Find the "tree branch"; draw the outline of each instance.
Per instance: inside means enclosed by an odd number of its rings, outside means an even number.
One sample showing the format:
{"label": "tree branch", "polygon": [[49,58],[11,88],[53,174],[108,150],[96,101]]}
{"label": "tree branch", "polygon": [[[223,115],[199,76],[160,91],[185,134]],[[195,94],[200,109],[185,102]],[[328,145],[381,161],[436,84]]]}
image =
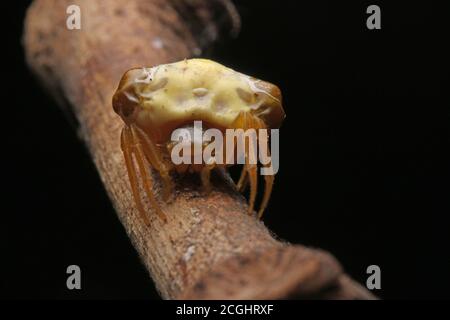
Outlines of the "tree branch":
{"label": "tree branch", "polygon": [[[27,13],[24,40],[27,60],[31,68],[61,105],[65,106],[76,118],[80,135],[88,147],[104,185],[113,203],[119,217],[162,297],[168,299],[228,299],[264,299],[296,297],[313,298],[374,298],[371,294],[344,275],[337,261],[330,255],[322,251],[287,244],[275,240],[262,222],[246,214],[247,205],[245,200],[232,186],[226,174],[215,176],[213,192],[205,196],[198,188],[199,182],[196,177],[191,176],[178,180],[173,201],[162,206],[169,220],[165,223],[151,213],[151,226],[147,228],[139,217],[131,194],[119,141],[122,122],[112,109],[111,98],[123,73],[132,67],[149,66],[181,60],[205,49],[231,29],[240,24],[228,1],[132,0],[123,1],[99,0],[78,0],[82,17],[81,30],[67,30],[66,25],[66,8],[73,1],[59,0],[35,0]],[[196,30],[209,30],[196,37]],[[154,192],[159,193],[161,185],[157,184]]]}

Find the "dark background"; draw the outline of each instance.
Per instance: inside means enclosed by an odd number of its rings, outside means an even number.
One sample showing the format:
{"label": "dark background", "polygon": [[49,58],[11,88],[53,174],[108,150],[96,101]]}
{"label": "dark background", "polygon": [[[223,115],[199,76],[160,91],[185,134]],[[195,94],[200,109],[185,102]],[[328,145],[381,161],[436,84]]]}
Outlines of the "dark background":
{"label": "dark background", "polygon": [[[242,15],[243,27],[240,38],[219,47],[210,57],[242,72],[276,83],[282,88],[287,117],[280,134],[281,164],[271,202],[264,218],[266,225],[283,239],[326,249],[336,255],[350,275],[365,284],[367,265],[376,264],[382,268],[382,289],[376,292],[381,298],[450,298],[450,236],[447,216],[450,212],[450,186],[448,70],[448,10],[430,1],[419,3],[408,1],[373,1],[369,3],[354,1],[247,1],[235,1]],[[2,192],[0,232],[0,298],[73,298],[100,299],[158,298],[153,285],[140,262],[114,212],[86,150],[55,103],[43,92],[26,67],[20,42],[24,12],[30,1],[24,1],[3,11],[3,22],[7,22],[2,43],[2,123]],[[70,291],[65,288],[66,266],[76,264],[82,268],[82,291]],[[379,4],[382,11],[382,30],[366,29],[366,9],[369,4]]]}

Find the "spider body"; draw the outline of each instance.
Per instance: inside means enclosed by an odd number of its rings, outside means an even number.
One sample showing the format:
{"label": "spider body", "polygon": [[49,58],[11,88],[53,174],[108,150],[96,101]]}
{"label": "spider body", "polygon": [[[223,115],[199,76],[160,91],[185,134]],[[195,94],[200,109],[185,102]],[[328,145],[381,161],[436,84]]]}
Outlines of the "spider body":
{"label": "spider body", "polygon": [[[197,172],[201,174],[202,182],[206,190],[210,189],[209,178],[211,170],[217,167],[226,167],[226,163],[216,163],[212,161],[193,164],[174,164],[170,155],[175,142],[171,140],[172,133],[179,128],[191,129],[193,121],[202,121],[204,127],[217,129],[224,133],[227,129],[261,129],[278,128],[285,116],[281,103],[281,92],[275,85],[253,78],[206,59],[192,59],[150,68],[131,69],[125,73],[113,98],[114,111],[125,121],[121,136],[121,144],[136,205],[143,216],[147,220],[139,193],[138,172],[142,178],[142,185],[151,204],[162,219],[166,219],[152,191],[152,182],[149,167],[155,169],[161,176],[164,187],[163,191],[164,199],[168,199],[172,186],[171,172],[175,171],[181,174],[187,172]],[[257,166],[246,161],[237,187],[241,190],[250,182],[249,213],[253,212],[257,186]],[[259,211],[261,216],[270,197],[274,176],[267,175],[265,192]],[[190,156],[195,157],[194,147]],[[200,151],[208,145],[203,143]]]}

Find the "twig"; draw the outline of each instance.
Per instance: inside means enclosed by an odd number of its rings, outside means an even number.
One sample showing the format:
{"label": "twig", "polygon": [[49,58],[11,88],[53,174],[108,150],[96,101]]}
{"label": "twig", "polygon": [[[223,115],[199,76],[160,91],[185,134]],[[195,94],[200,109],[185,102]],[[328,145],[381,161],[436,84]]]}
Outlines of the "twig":
{"label": "twig", "polygon": [[[80,134],[88,147],[105,187],[128,234],[163,298],[203,299],[228,298],[257,299],[299,297],[310,298],[374,298],[370,293],[345,276],[335,258],[321,251],[282,243],[273,238],[262,222],[246,214],[246,201],[231,185],[226,174],[215,178],[213,191],[206,196],[198,190],[199,181],[192,175],[178,181],[173,201],[163,205],[168,219],[166,224],[151,214],[151,227],[146,227],[136,210],[130,190],[118,136],[123,123],[111,108],[111,98],[123,73],[132,67],[157,65],[189,57],[203,46],[208,46],[222,34],[220,30],[230,30],[231,19],[218,18],[217,13],[231,10],[217,10],[225,1],[198,0],[186,2],[191,11],[180,14],[184,7],[181,1],[155,0],[130,0],[124,1],[78,0],[82,16],[81,30],[67,30],[66,25],[66,8],[73,1],[59,0],[35,0],[26,16],[24,42],[27,60],[32,69],[62,105],[66,105],[77,118]],[[196,37],[194,32],[202,25],[216,31],[217,37],[207,36]]]}

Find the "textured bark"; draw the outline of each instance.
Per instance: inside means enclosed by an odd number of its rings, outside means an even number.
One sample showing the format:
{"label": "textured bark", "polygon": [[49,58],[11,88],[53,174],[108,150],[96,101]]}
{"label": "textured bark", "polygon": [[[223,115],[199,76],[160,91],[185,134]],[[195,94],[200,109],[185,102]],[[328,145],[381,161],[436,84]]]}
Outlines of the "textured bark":
{"label": "textured bark", "polygon": [[[82,16],[82,30],[67,30],[66,25],[66,9],[73,1],[59,0],[36,0],[29,9],[25,24],[24,44],[28,63],[41,81],[63,107],[76,117],[79,134],[88,147],[106,189],[125,229],[164,299],[216,299],[238,298],[255,299],[301,297],[310,298],[372,298],[371,294],[345,276],[336,260],[330,255],[321,251],[282,243],[274,239],[262,222],[246,214],[247,202],[234,188],[225,173],[215,175],[213,191],[207,196],[200,191],[198,177],[188,176],[179,180],[171,202],[161,204],[168,219],[166,224],[151,213],[151,227],[146,227],[136,210],[130,189],[119,141],[122,122],[112,109],[111,98],[123,73],[132,67],[149,66],[181,60],[208,48],[213,42],[238,26],[237,15],[225,1],[111,0],[78,0]],[[157,183],[154,190],[158,195],[161,187]],[[199,30],[209,30],[198,35]]]}

